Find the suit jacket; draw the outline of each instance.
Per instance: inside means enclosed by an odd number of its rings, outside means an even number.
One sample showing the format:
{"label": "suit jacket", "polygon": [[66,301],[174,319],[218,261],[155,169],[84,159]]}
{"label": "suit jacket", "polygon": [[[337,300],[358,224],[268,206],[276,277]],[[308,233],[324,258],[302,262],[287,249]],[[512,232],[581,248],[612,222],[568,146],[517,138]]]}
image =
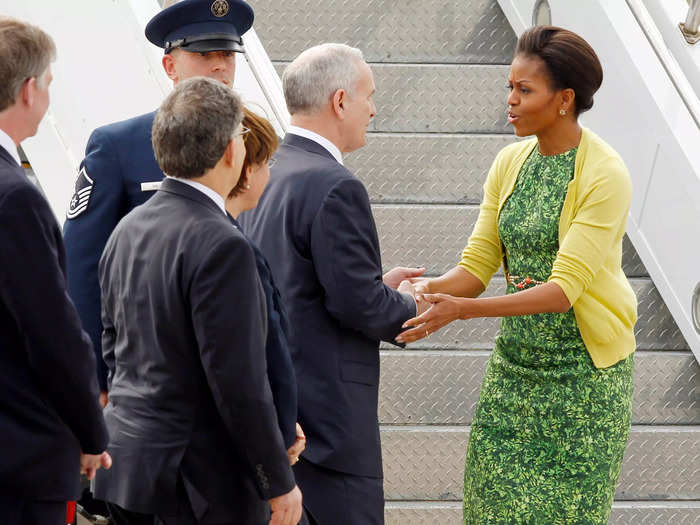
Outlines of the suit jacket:
{"label": "suit jacket", "polygon": [[65,278],[65,254],[59,226],[47,202],[6,150],[0,147],[0,371],[0,492],[15,495],[20,499],[57,501],[75,499],[80,495],[79,452],[96,454],[106,450],[107,432],[98,401],[99,392],[94,370],[95,364],[89,338],[82,330],[76,310],[67,293]]}
{"label": "suit jacket", "polygon": [[176,488],[181,484],[197,518],[236,520],[236,524],[258,524],[268,517],[269,507],[266,500],[290,491],[295,485],[278,425],[267,376],[265,355],[266,315],[263,293],[256,269],[255,259],[247,240],[208,196],[179,181],[167,178],[154,197],[125,217],[115,229],[106,246],[99,269],[103,311],[103,355],[109,369],[109,403],[104,412],[111,437],[108,449],[113,455],[114,467],[96,477],[94,495],[133,511],[164,515],[177,514],[182,496]]}
{"label": "suit jacket", "polygon": [[[289,326],[286,311],[279,290],[275,284],[271,269],[266,259],[260,250],[254,243],[249,242],[255,256],[256,265],[265,296],[267,311],[267,324],[266,355],[269,380],[277,413],[278,422],[286,448],[291,447],[296,440],[297,403],[297,390],[296,379],[288,344]],[[240,225],[234,218],[229,217],[235,227],[240,229]]]}
{"label": "suit jacket", "polygon": [[307,436],[307,448],[303,456],[311,462],[339,471],[362,476],[378,477],[382,475],[381,454],[377,412],[379,372],[379,340],[393,341],[405,320],[415,315],[415,304],[412,298],[384,285],[377,232],[365,187],[322,146],[306,138],[288,134],[277,152],[269,183],[256,208],[242,214],[240,221],[245,232],[268,258],[290,317],[290,348],[297,375],[299,402],[299,420]]}
{"label": "suit jacket", "polygon": [[99,384],[103,391],[107,389],[107,370],[102,357],[101,345],[102,325],[100,315],[100,292],[98,280],[98,263],[106,242],[116,225],[131,209],[143,203],[156,192],[147,186],[142,189],[142,183],[160,182],[164,176],[154,157],[151,141],[151,130],[155,114],[153,112],[124,121],[110,124],[94,130],[89,139],[80,169],[64,226],[64,237],[67,255],[68,287],[84,326],[92,341],[96,357]]}

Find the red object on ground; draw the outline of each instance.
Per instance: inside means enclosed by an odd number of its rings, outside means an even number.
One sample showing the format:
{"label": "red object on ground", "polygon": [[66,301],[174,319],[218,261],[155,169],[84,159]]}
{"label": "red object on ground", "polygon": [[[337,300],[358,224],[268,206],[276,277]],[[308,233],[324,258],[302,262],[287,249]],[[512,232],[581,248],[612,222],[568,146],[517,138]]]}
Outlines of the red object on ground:
{"label": "red object on ground", "polygon": [[76,515],[76,501],[67,501],[66,524],[69,525],[73,525],[75,521]]}

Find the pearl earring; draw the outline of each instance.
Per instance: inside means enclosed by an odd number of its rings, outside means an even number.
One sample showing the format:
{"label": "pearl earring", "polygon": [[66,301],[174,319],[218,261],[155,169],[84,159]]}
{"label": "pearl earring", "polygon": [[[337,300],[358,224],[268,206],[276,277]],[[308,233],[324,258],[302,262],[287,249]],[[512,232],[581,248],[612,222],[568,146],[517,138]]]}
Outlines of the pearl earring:
{"label": "pearl earring", "polygon": [[567,112],[566,111],[565,109],[561,109],[560,108],[559,113],[561,116],[565,116]]}
{"label": "pearl earring", "polygon": [[247,190],[249,190],[251,187],[251,185],[249,184],[245,184],[244,188]]}

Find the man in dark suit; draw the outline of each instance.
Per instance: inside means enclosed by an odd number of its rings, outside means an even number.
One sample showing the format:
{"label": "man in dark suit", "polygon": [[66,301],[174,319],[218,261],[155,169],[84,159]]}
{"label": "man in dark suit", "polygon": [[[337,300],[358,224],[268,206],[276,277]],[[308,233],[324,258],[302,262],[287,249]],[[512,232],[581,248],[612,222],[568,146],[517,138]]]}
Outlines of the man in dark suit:
{"label": "man in dark suit", "polygon": [[126,510],[128,523],[141,523],[154,517],[166,524],[294,525],[301,517],[301,495],[295,483],[278,424],[266,371],[265,351],[266,319],[264,300],[253,253],[245,237],[231,224],[223,202],[239,179],[245,148],[241,136],[242,104],[233,91],[213,79],[195,78],[179,83],[155,115],[152,137],[155,156],[167,177],[154,197],[134,210],[117,225],[106,246],[99,267],[103,312],[103,354],[109,369],[109,402],[104,412],[111,437],[108,449],[114,458],[114,469],[96,476],[95,496],[116,505],[119,515]]}
{"label": "man in dark suit", "polygon": [[56,54],[53,40],[38,28],[10,18],[0,17],[0,177],[0,368],[0,520],[3,525],[65,525],[67,501],[78,497],[81,470],[91,478],[100,466],[109,467],[110,459],[106,453],[107,431],[97,399],[98,387],[94,370],[95,363],[89,339],[82,330],[76,310],[67,293],[65,278],[65,255],[59,226],[44,197],[27,178],[20,164],[17,148],[21,141],[35,134],[49,103],[50,64]]}
{"label": "man in dark suit", "polygon": [[256,209],[243,213],[240,220],[245,233],[258,245],[269,260],[289,313],[291,329],[290,348],[297,373],[299,420],[307,436],[307,447],[294,473],[304,494],[306,512],[320,525],[370,525],[383,523],[382,463],[377,415],[379,371],[379,340],[393,342],[403,322],[417,313],[411,285],[403,280],[423,273],[420,269],[397,268],[382,277],[378,237],[365,187],[342,165],[342,154],[364,146],[367,127],[376,112],[372,97],[374,86],[372,73],[359,50],[338,44],[326,44],[304,51],[285,71],[282,82],[293,123],[276,155],[270,181]]}
{"label": "man in dark suit", "polygon": [[[94,130],[88,141],[85,157],[81,164],[64,226],[69,289],[84,325],[92,340],[96,355],[102,403],[106,403],[107,373],[101,350],[100,293],[98,279],[98,262],[109,236],[120,219],[154,194],[164,175],[155,160],[151,143],[151,132],[155,111],[128,120],[107,125]],[[251,7],[242,0],[182,0],[156,14],[146,27],[146,37],[153,44],[164,49],[163,67],[175,85],[182,80],[196,76],[213,78],[232,88],[234,82],[236,53],[244,51],[241,37],[252,25],[254,16]]]}

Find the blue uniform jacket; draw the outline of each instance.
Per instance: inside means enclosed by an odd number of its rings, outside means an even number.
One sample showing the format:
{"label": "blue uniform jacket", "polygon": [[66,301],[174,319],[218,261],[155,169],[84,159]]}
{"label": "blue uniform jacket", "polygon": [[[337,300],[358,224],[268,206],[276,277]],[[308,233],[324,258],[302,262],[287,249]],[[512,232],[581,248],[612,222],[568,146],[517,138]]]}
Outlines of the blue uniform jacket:
{"label": "blue uniform jacket", "polygon": [[90,336],[96,356],[98,380],[101,390],[107,391],[107,371],[102,355],[101,337],[102,333],[100,294],[98,279],[98,263],[108,238],[119,221],[130,211],[150,198],[156,192],[146,186],[142,190],[142,183],[160,182],[164,176],[154,157],[151,141],[151,129],[156,112],[151,112],[128,120],[107,125],[94,130],[89,139],[76,183],[76,187],[63,229],[67,258],[68,289],[77,309],[84,328]]}
{"label": "blue uniform jacket", "polygon": [[[297,388],[295,374],[288,345],[289,326],[288,320],[281,296],[273,278],[272,271],[265,257],[255,244],[248,240],[255,255],[257,269],[265,294],[267,310],[268,328],[266,343],[266,353],[268,372],[268,377],[276,409],[279,424],[286,447],[290,448],[296,439],[297,401]],[[240,230],[240,226],[236,220],[231,218],[232,223]]]}

